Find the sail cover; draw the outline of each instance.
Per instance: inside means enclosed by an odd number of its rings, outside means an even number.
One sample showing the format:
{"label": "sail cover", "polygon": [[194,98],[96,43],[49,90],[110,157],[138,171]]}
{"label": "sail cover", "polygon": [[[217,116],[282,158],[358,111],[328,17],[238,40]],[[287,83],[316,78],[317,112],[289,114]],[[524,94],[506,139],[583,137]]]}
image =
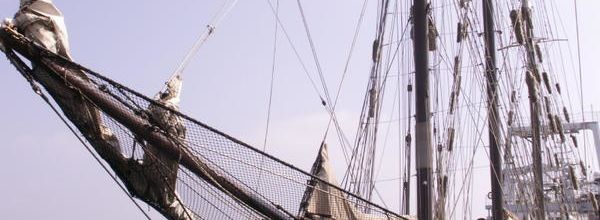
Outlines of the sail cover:
{"label": "sail cover", "polygon": [[[351,205],[340,191],[322,182],[320,183],[315,183],[313,191],[308,200],[308,206],[306,212],[306,217],[317,219],[347,219],[351,220],[360,219],[360,213],[353,207]],[[339,185],[330,164],[327,145],[323,144],[313,168],[312,174],[334,185]]]}
{"label": "sail cover", "polygon": [[19,11],[16,13],[13,21],[15,26],[18,27],[19,31],[29,38],[35,41],[51,51],[58,54],[71,59],[68,35],[63,15],[59,9],[53,4],[52,0],[21,0]]}
{"label": "sail cover", "polygon": [[368,220],[401,219],[413,219],[408,216],[392,216],[372,215],[361,211],[360,203],[354,203],[350,201],[345,192],[338,188],[339,184],[334,172],[331,166],[329,156],[327,144],[322,144],[319,154],[313,166],[312,174],[326,182],[316,182],[311,186],[307,190],[305,217],[311,219],[325,219]]}

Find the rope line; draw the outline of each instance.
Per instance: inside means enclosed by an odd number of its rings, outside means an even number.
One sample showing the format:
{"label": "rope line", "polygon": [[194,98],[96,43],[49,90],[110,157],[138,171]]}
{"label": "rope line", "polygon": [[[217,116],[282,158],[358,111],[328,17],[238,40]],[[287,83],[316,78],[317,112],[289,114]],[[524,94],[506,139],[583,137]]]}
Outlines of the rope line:
{"label": "rope line", "polygon": [[169,81],[173,79],[178,75],[182,74],[186,68],[190,63],[192,58],[197,54],[200,49],[209,38],[211,36],[212,36],[217,27],[225,17],[234,7],[237,4],[238,0],[227,0],[221,7],[219,11],[212,19],[210,23],[206,26],[206,30],[199,36],[185,56],[181,61],[175,70],[169,78]]}

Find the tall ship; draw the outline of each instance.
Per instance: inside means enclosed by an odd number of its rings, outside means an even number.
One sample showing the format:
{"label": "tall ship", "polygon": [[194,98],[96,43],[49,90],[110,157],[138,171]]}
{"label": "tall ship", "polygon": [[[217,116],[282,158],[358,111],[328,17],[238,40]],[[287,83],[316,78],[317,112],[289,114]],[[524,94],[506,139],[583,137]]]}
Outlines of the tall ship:
{"label": "tall ship", "polygon": [[[270,0],[264,2],[273,21],[274,34],[265,134],[262,146],[250,144],[182,111],[184,75],[193,58],[219,32],[224,20],[238,4],[238,0],[223,0],[214,17],[164,84],[164,88],[151,97],[88,67],[74,61],[64,16],[53,0],[21,0],[15,18],[3,20],[0,30],[0,49],[37,95],[47,104],[146,217],[151,219],[143,205],[151,207],[167,219],[180,220],[213,219],[345,219],[349,220],[452,219],[600,219],[600,128],[597,113],[585,111],[588,96],[581,88],[586,75],[582,70],[581,57],[572,58],[580,49],[578,20],[576,33],[566,33],[561,15],[564,2],[535,0],[442,0],[377,0],[360,2],[356,19],[348,22],[355,25],[349,48],[341,58],[343,66],[341,74],[327,71],[319,45],[315,24],[320,18],[310,17],[317,4],[299,0],[289,2]],[[327,117],[317,122],[323,130],[314,141],[315,145],[296,149],[277,147],[278,151],[303,152],[294,162],[286,161],[267,149],[273,130],[270,123],[277,62],[283,44],[311,91],[296,94],[310,96]],[[291,32],[286,11],[297,10],[300,31]],[[357,106],[355,114],[341,113],[339,105]],[[366,87],[362,90],[346,81],[357,78]],[[487,175],[479,175],[478,169],[488,170]],[[295,164],[302,159],[307,166]]]}

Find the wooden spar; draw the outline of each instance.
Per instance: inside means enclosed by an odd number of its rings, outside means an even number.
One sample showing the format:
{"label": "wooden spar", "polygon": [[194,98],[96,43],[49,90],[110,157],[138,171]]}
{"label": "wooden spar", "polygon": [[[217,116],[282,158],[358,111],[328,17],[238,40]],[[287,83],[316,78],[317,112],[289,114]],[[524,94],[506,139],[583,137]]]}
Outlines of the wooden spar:
{"label": "wooden spar", "polygon": [[414,28],[414,34],[413,38],[414,48],[415,77],[416,97],[416,125],[415,134],[417,181],[417,198],[418,220],[432,220],[432,159],[431,130],[429,94],[429,64],[428,57],[429,45],[428,30],[429,24],[428,17],[428,0],[414,0],[413,10]]}
{"label": "wooden spar", "polygon": [[491,180],[492,202],[492,220],[503,220],[503,194],[501,189],[502,179],[502,164],[499,141],[500,139],[500,119],[498,109],[498,98],[496,56],[496,50],[494,25],[493,2],[490,0],[483,0],[483,11],[485,43],[486,72],[485,73],[487,81],[488,117],[488,122],[490,153],[490,172]]}
{"label": "wooden spar", "polygon": [[540,111],[538,78],[539,72],[534,54],[536,53],[533,38],[533,28],[531,22],[531,13],[528,0],[522,0],[521,15],[523,31],[525,39],[524,45],[527,53],[528,68],[526,78],[530,103],[530,111],[532,134],[532,154],[533,164],[534,186],[534,208],[535,218],[541,220],[545,219],[545,212],[543,184],[543,174],[541,154],[542,153],[541,142],[541,128],[539,115]]}
{"label": "wooden spar", "polygon": [[150,124],[132,111],[128,109],[118,107],[118,101],[104,93],[91,83],[77,76],[73,70],[41,58],[34,52],[40,52],[35,48],[27,46],[12,37],[7,29],[0,29],[0,30],[0,36],[4,42],[3,43],[34,62],[45,65],[59,76],[64,79],[66,83],[75,88],[94,103],[104,112],[117,121],[129,129],[138,137],[142,137],[152,145],[156,147],[166,154],[176,158],[181,158],[181,164],[197,176],[218,189],[242,202],[262,214],[271,219],[292,219],[287,215],[279,210],[273,205],[254,194],[238,186],[228,178],[219,174],[213,170],[206,164],[186,149],[163,134],[152,129]]}
{"label": "wooden spar", "polygon": [[527,71],[526,82],[527,82],[530,104],[530,111],[532,134],[532,154],[533,164],[534,186],[534,207],[536,218],[541,220],[545,219],[544,197],[543,186],[543,174],[541,152],[541,136],[539,112],[540,107],[539,106],[537,95],[538,89],[536,84],[537,82],[531,71]]}

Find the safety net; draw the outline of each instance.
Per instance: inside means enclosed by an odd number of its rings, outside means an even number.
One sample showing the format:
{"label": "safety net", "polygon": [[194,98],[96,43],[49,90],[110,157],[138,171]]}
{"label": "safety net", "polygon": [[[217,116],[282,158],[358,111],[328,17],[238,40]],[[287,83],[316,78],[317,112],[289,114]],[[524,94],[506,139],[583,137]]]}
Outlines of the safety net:
{"label": "safety net", "polygon": [[[12,30],[4,28],[0,32],[0,36],[5,43],[7,56],[14,51],[22,56],[8,56],[14,65],[23,56],[33,63],[27,66],[44,66],[47,73],[62,80],[71,89],[82,96],[101,115],[97,122],[101,125],[103,134],[111,136],[113,146],[118,145],[120,156],[126,162],[113,165],[111,159],[107,161],[133,196],[137,197],[158,209],[169,219],[329,219],[336,216],[326,216],[341,210],[325,213],[309,213],[309,209],[323,210],[340,209],[359,214],[345,215],[349,219],[403,219],[403,217],[362,199],[324,180],[322,175],[306,172],[175,110],[95,72],[52,53],[25,38]],[[169,115],[176,119],[175,123],[183,127],[184,135],[171,131],[173,127],[160,122],[149,110],[158,108],[162,114]],[[79,134],[94,148],[97,141],[83,132]],[[35,75],[35,68],[30,72],[18,67],[17,69],[25,75]],[[42,85],[48,91],[47,84],[38,80],[39,76],[32,76],[33,81]],[[134,192],[140,186],[159,189]],[[331,201],[341,201],[344,205],[338,206],[332,205]],[[315,199],[314,195],[330,198],[320,203],[323,199]],[[66,114],[75,126],[79,126],[75,119]],[[134,178],[135,175],[147,175],[142,178]],[[56,100],[56,93],[48,93]],[[167,184],[174,178],[174,185]],[[165,142],[167,146],[155,146]],[[175,162],[174,169],[168,168]],[[57,105],[62,105],[61,101],[56,101]],[[179,213],[169,215],[171,211]]]}

